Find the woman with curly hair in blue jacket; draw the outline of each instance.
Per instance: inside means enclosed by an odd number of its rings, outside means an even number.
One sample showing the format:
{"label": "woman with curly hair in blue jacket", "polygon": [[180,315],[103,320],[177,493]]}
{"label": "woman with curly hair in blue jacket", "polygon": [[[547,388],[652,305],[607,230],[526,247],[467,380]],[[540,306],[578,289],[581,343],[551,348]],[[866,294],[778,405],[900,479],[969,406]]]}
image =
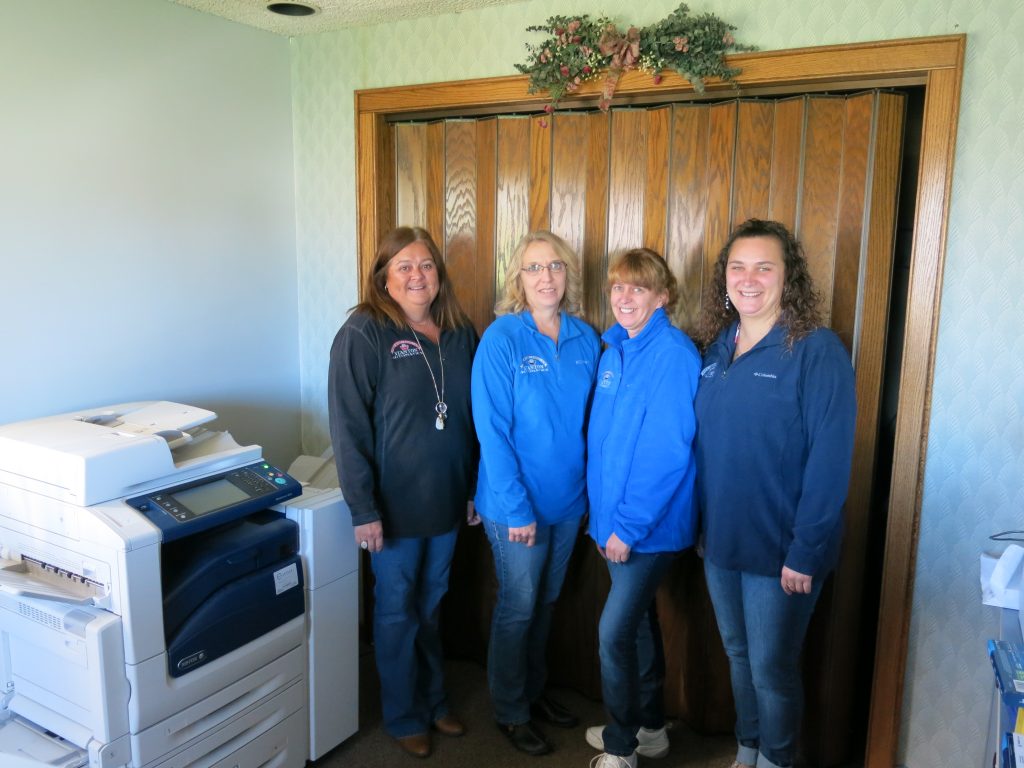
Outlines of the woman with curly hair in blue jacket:
{"label": "woman with curly hair in blue jacket", "polygon": [[799,660],[807,626],[826,576],[836,566],[842,535],[842,514],[850,473],[856,413],[854,376],[849,354],[836,334],[822,326],[819,302],[800,243],[781,223],[752,219],[740,225],[725,244],[715,264],[711,288],[702,308],[698,338],[706,348],[696,402],[698,434],[696,443],[707,583],[729,664],[737,717],[738,749],[734,768],[787,768],[794,764],[803,697]]}

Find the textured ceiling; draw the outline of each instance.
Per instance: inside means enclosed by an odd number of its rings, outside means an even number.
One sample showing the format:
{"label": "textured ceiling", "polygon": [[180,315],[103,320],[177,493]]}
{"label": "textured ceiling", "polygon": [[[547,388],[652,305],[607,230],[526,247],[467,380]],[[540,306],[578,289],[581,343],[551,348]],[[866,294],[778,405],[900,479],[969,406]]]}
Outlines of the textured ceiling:
{"label": "textured ceiling", "polygon": [[178,4],[281,35],[292,36],[330,31],[350,27],[362,26],[403,19],[454,13],[469,9],[512,4],[523,0],[295,0],[318,9],[315,14],[303,17],[282,16],[266,10],[266,6],[275,0],[170,0]]}

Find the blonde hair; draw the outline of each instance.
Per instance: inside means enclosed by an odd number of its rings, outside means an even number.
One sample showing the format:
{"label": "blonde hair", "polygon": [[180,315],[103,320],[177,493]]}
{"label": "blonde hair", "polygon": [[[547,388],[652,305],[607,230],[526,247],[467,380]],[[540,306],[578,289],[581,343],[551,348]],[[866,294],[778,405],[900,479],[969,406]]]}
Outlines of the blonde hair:
{"label": "blonde hair", "polygon": [[668,296],[663,308],[670,317],[678,296],[676,279],[663,257],[651,249],[639,248],[629,250],[617,257],[609,266],[607,284],[608,289],[617,283],[641,286],[657,294],[664,293]]}
{"label": "blonde hair", "polygon": [[574,315],[580,315],[581,273],[578,257],[572,249],[562,238],[546,230],[539,230],[528,233],[521,238],[511,256],[505,276],[503,295],[495,307],[495,315],[520,313],[529,309],[522,282],[521,272],[527,247],[536,242],[544,242],[551,246],[559,260],[565,264],[566,281],[564,294],[559,305],[559,310]]}

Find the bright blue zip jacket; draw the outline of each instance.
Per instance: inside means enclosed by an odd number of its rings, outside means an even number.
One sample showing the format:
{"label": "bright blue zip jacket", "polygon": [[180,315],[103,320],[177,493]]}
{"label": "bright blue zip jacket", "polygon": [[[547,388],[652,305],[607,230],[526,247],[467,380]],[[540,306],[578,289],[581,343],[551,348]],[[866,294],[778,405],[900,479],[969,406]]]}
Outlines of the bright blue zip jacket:
{"label": "bright blue zip jacket", "polygon": [[698,422],[697,455],[705,556],[717,567],[779,577],[783,565],[803,574],[822,577],[837,564],[843,529],[842,512],[849,482],[856,414],[855,383],[849,353],[831,330],[817,329],[787,349],[785,328],[777,325],[749,351],[734,361],[736,323],[708,347],[695,404]]}
{"label": "bright blue zip jacket", "polygon": [[672,326],[665,312],[658,308],[637,337],[631,339],[618,323],[601,337],[609,345],[600,362],[588,430],[588,458],[587,481],[590,504],[590,535],[602,548],[613,532],[636,553],[677,552],[694,544],[696,532],[694,489],[695,467],[691,449],[695,428],[693,405],[701,359],[691,339]]}
{"label": "bright blue zip jacket", "polygon": [[530,312],[498,317],[486,330],[478,348],[472,368],[472,409],[481,451],[475,503],[479,515],[513,528],[533,523],[550,524],[581,516],[586,511],[584,426],[599,353],[598,335],[584,321],[562,312],[558,343],[538,331]]}

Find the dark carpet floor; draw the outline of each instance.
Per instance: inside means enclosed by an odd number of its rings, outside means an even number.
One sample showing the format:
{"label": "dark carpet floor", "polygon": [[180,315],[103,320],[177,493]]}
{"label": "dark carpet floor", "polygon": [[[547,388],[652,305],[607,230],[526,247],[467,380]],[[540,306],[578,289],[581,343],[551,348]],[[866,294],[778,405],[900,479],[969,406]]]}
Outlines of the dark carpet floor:
{"label": "dark carpet floor", "polygon": [[[433,755],[425,761],[406,755],[381,728],[379,686],[372,653],[363,653],[360,667],[360,731],[330,753],[314,763],[315,768],[381,768],[393,766],[433,766],[505,768],[586,768],[597,753],[585,741],[585,726],[603,723],[604,715],[601,705],[571,691],[552,691],[552,696],[579,716],[582,725],[570,730],[541,726],[556,750],[537,759],[516,751],[494,725],[488,696],[485,670],[474,662],[450,661],[446,667],[448,689],[453,710],[465,723],[468,732],[460,738],[448,738],[433,733]],[[735,753],[735,743],[731,737],[704,737],[691,732],[682,724],[670,723],[671,753],[665,758],[656,760],[640,758],[640,765],[652,768],[729,768]]]}

